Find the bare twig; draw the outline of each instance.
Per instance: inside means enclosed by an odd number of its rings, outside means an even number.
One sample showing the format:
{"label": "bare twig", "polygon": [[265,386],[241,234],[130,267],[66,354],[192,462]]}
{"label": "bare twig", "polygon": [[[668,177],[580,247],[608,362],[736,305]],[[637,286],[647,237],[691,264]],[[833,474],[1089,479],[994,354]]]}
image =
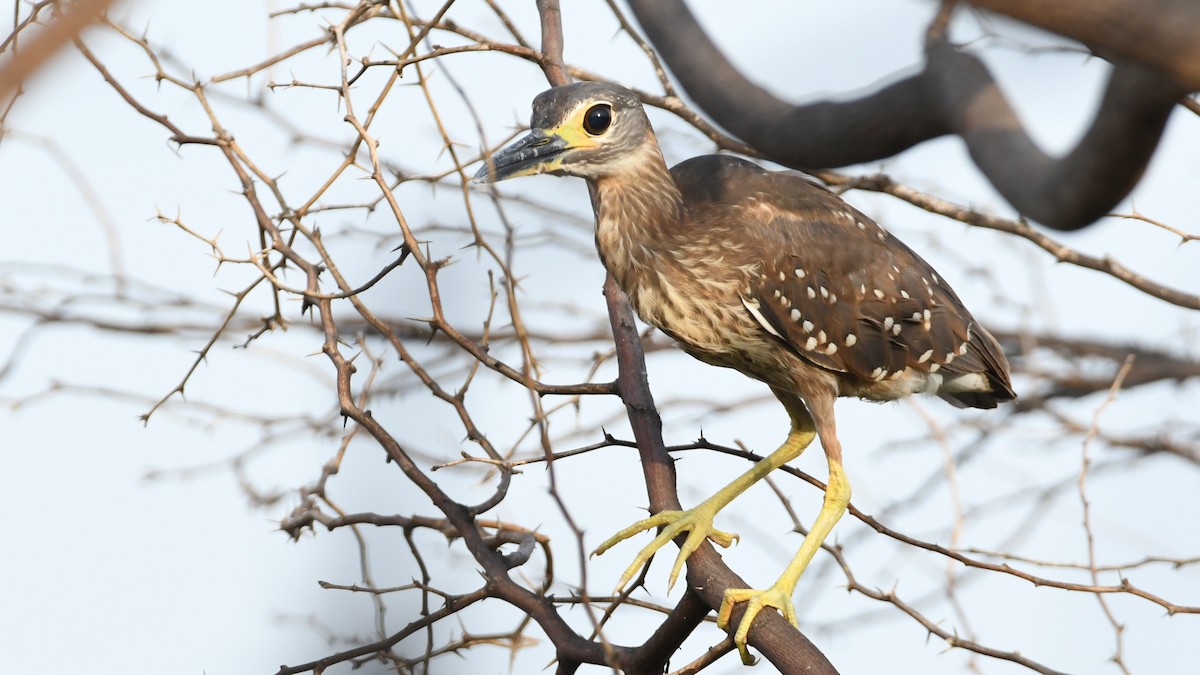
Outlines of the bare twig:
{"label": "bare twig", "polygon": [[[1133,364],[1134,357],[1131,353],[1126,359],[1113,381],[1106,399],[1093,413],[1092,423],[1081,445],[1081,465],[1078,483],[1078,490],[1082,513],[1082,524],[1086,538],[1087,564],[1093,585],[1099,585],[1099,574],[1096,566],[1095,535],[1092,527],[1090,503],[1087,494],[1087,479],[1090,462],[1089,445],[1098,433],[1100,417],[1107,408],[1113,404],[1125,378]],[[1096,593],[1096,599],[1114,632],[1115,650],[1112,660],[1124,674],[1129,675],[1129,670],[1124,662],[1123,645],[1124,626],[1118,622],[1111,608],[1102,594]]]}

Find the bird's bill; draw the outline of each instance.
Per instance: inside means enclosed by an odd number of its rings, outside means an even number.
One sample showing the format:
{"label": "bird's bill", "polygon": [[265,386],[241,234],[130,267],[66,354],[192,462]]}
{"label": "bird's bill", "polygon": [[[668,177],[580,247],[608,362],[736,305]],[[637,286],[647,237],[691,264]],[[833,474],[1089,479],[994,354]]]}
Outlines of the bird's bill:
{"label": "bird's bill", "polygon": [[494,182],[511,178],[555,172],[562,166],[563,155],[569,150],[591,144],[590,139],[582,138],[572,138],[570,134],[561,129],[535,129],[527,135],[502,149],[491,156],[472,179],[476,183]]}

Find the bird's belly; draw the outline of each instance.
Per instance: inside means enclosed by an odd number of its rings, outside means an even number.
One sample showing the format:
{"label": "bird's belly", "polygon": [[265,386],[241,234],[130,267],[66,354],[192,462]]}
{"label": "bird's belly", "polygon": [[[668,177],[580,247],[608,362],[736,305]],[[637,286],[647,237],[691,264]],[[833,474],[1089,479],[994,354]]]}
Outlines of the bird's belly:
{"label": "bird's belly", "polygon": [[658,288],[639,288],[629,295],[634,309],[643,320],[661,330],[679,342],[690,353],[708,363],[741,351],[763,349],[761,331],[739,302],[735,305],[708,297],[696,298],[675,291]]}
{"label": "bird's belly", "polygon": [[[738,370],[752,377],[776,386],[784,386],[786,381],[785,351],[776,340],[766,333],[747,310],[742,300],[749,279],[758,273],[757,266],[732,267],[720,260],[699,259],[669,252],[679,247],[664,246],[665,253],[653,254],[645,249],[635,249],[630,242],[598,236],[598,248],[605,265],[626,293],[635,311],[642,320],[670,336],[690,355],[708,364]],[[614,242],[622,245],[611,251]],[[638,250],[644,255],[628,255]]]}
{"label": "bird's belly", "polygon": [[765,334],[742,307],[740,312],[732,307],[705,311],[685,305],[663,306],[635,295],[631,297],[635,309],[641,318],[674,339],[687,354],[703,362],[714,366],[733,369],[769,385],[787,390],[795,388],[788,375],[797,357]]}

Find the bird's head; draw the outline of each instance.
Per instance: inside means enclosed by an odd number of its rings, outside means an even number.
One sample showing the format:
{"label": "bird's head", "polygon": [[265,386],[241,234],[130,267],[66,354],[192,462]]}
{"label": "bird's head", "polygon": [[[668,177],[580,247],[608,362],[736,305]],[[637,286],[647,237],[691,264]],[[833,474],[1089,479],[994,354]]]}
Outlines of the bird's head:
{"label": "bird's head", "polygon": [[[534,99],[530,133],[492,155],[474,177],[473,182],[482,183],[544,173],[595,178],[618,173],[631,161],[637,161],[639,153],[647,149],[650,125],[641,104],[633,92],[612,83],[582,82],[551,89],[540,94]],[[657,146],[652,143],[648,145],[657,151]]]}

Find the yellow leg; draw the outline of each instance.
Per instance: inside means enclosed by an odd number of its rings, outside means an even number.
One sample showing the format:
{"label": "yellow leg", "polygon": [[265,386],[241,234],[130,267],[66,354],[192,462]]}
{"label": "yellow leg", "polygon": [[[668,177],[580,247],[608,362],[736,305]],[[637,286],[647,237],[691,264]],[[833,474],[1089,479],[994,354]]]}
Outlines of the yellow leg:
{"label": "yellow leg", "polygon": [[751,665],[756,661],[749,653],[746,645],[749,631],[758,613],[765,607],[773,607],[781,610],[785,618],[794,626],[798,625],[792,598],[797,583],[809,563],[845,510],[850,498],[850,486],[838,459],[829,457],[829,480],[822,508],[798,551],[783,573],[771,587],[763,591],[748,589],[731,589],[726,591],[718,616],[718,627],[724,630],[728,628],[734,603],[748,602],[744,615],[734,635],[734,642],[738,649],[744,664]]}
{"label": "yellow leg", "polygon": [[809,445],[816,435],[812,419],[798,401],[792,403],[781,396],[792,418],[792,427],[787,439],[782,446],[711,497],[692,509],[684,511],[663,511],[623,529],[598,546],[593,555],[600,555],[619,542],[644,531],[657,527],[663,528],[653,541],[640,551],[621,577],[616,587],[618,593],[629,582],[643,565],[662,547],[685,531],[689,533],[674,563],[669,579],[668,590],[674,585],[685,561],[707,537],[723,547],[728,547],[737,539],[737,535],[718,530],[713,527],[713,520],[716,514],[740,494],[772,471],[798,456]]}

